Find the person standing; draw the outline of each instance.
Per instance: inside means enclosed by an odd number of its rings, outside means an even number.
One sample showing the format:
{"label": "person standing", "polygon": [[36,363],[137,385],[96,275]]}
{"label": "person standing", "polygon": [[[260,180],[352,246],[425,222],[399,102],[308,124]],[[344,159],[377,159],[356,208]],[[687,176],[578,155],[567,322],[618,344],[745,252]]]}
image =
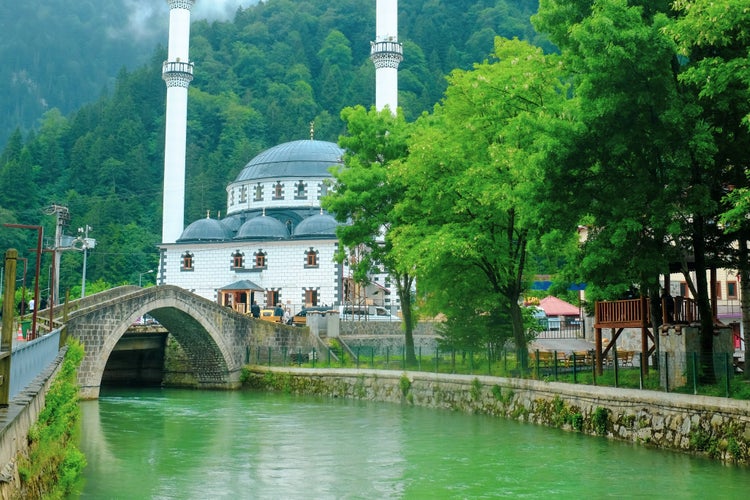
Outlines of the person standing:
{"label": "person standing", "polygon": [[251,314],[253,318],[260,318],[260,307],[254,300],[251,306]]}

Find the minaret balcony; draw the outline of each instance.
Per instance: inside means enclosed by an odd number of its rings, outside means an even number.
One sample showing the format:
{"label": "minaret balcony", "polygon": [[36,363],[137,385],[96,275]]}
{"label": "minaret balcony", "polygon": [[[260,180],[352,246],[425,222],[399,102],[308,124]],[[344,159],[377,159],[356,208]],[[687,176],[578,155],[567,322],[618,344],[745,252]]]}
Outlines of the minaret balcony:
{"label": "minaret balcony", "polygon": [[182,87],[187,88],[193,77],[194,64],[189,62],[171,61],[165,61],[163,64],[163,69],[162,76],[168,87]]}
{"label": "minaret balcony", "polygon": [[371,42],[371,59],[377,69],[382,68],[398,68],[399,63],[403,60],[403,49],[401,44],[395,41],[379,41],[377,42]]}
{"label": "minaret balcony", "polygon": [[184,73],[188,74],[192,77],[194,68],[194,64],[191,62],[169,61],[165,61],[163,64],[163,75],[166,75],[170,73]]}
{"label": "minaret balcony", "polygon": [[401,59],[403,58],[403,50],[402,46],[399,42],[395,41],[379,41],[371,43],[371,56],[382,55],[386,55],[390,57],[397,57]]}

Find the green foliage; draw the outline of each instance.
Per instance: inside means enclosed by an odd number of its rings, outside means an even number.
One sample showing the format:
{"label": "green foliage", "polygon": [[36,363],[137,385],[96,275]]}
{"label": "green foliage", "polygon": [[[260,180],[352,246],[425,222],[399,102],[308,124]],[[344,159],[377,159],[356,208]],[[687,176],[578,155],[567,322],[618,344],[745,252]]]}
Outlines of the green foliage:
{"label": "green foliage", "polygon": [[573,429],[579,432],[583,430],[584,419],[582,414],[578,412],[570,414],[570,424]]}
{"label": "green foliage", "polygon": [[[72,229],[89,224],[98,247],[88,253],[88,277],[112,283],[137,282],[137,272],[157,267],[161,226],[165,87],[160,74],[165,48],[150,50],[132,36],[122,19],[128,10],[121,0],[95,6],[90,2],[33,1],[16,3],[0,12],[0,24],[10,29],[0,43],[0,55],[5,63],[0,69],[0,117],[0,145],[10,138],[0,159],[0,221],[44,225],[46,235],[55,233],[52,218],[41,215],[40,209],[53,202],[70,207]],[[374,94],[374,68],[368,58],[375,31],[375,4],[358,0],[337,0],[332,2],[273,0],[239,10],[232,21],[194,21],[191,32],[191,55],[196,62],[196,77],[189,90],[186,213],[188,222],[226,209],[226,185],[256,153],[277,143],[308,137],[310,121],[315,121],[315,138],[335,141],[346,127],[339,114],[344,106],[370,105]],[[402,69],[404,82],[402,104],[405,116],[416,117],[433,106],[445,88],[445,75],[456,67],[467,68],[486,57],[492,46],[468,42],[475,28],[522,37],[536,37],[528,21],[535,2],[479,2],[464,0],[426,7],[418,0],[401,0],[400,28],[407,50]],[[80,284],[82,254],[70,251],[61,259],[61,291]],[[29,231],[1,231],[0,247],[33,248],[35,240]],[[424,30],[422,10],[429,12],[431,30]],[[81,61],[105,61],[92,66]],[[164,27],[165,18],[158,21],[159,29]]]}
{"label": "green foliage", "polygon": [[411,381],[406,374],[404,374],[400,377],[399,381],[399,385],[401,392],[404,397],[406,397],[409,392],[411,388]]}
{"label": "green foliage", "polygon": [[594,429],[598,435],[606,435],[610,424],[609,419],[611,411],[607,408],[601,407],[597,407],[594,412],[592,416],[592,425]]}
{"label": "green foliage", "polygon": [[71,492],[86,464],[86,459],[75,445],[80,426],[80,409],[78,405],[78,390],[76,372],[85,354],[83,346],[72,338],[68,343],[68,350],[58,375],[52,383],[46,397],[45,406],[36,422],[29,432],[29,456],[21,458],[18,463],[19,473],[22,479],[22,489],[35,495],[43,495],[47,498],[62,498]]}
{"label": "green foliage", "polygon": [[482,384],[478,378],[474,378],[472,381],[470,391],[471,399],[476,402],[480,401],[482,394]]}

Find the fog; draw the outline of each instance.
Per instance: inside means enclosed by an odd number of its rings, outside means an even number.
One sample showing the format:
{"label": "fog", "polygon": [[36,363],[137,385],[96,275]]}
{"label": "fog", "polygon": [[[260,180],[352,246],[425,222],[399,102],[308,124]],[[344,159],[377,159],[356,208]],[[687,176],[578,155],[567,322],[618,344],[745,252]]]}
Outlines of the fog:
{"label": "fog", "polygon": [[[146,41],[159,41],[165,44],[168,36],[169,8],[166,0],[122,0],[128,13],[128,22],[122,28],[110,31],[113,37],[134,38]],[[196,0],[195,4],[191,11],[191,20],[207,19],[211,21],[220,20],[232,20],[238,8],[245,8],[257,4],[261,0]]]}

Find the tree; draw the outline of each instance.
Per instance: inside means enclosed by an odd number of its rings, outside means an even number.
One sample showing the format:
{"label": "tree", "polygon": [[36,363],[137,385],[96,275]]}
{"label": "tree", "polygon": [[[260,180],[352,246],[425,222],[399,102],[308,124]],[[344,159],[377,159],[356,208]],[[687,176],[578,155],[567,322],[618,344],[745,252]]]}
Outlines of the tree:
{"label": "tree", "polygon": [[[746,28],[750,25],[750,13],[746,2],[734,0],[719,2],[700,0],[691,1],[683,0],[675,3],[675,7],[681,15],[669,31],[676,41],[682,54],[689,62],[680,79],[697,93],[703,108],[702,118],[712,125],[709,130],[717,151],[715,155],[716,169],[722,176],[722,186],[726,194],[723,200],[721,221],[729,238],[724,242],[725,252],[729,265],[738,269],[741,289],[742,319],[746,345],[750,345],[750,263],[748,247],[750,243],[750,222],[747,218],[750,208],[747,153],[750,143],[750,79],[747,69],[750,59],[750,37]],[[744,373],[750,379],[750,370]]]}
{"label": "tree", "polygon": [[497,38],[495,42],[494,61],[478,65],[471,71],[456,71],[451,75],[443,103],[432,115],[421,118],[409,142],[409,156],[398,169],[399,183],[407,189],[398,207],[405,222],[394,230],[394,243],[401,260],[414,263],[420,292],[435,310],[446,312],[450,321],[461,315],[480,316],[479,323],[499,342],[511,333],[521,360],[526,360],[527,336],[520,303],[525,288],[529,242],[538,236],[536,223],[538,206],[531,203],[532,194],[542,187],[547,128],[561,120],[565,93],[557,57],[544,55],[542,50],[520,41]]}
{"label": "tree", "polygon": [[[585,277],[611,286],[604,278],[610,275],[624,286],[639,284],[644,295],[658,295],[658,274],[668,273],[668,264],[679,261],[701,315],[702,372],[708,381],[713,377],[713,318],[706,274],[708,269],[719,264],[720,244],[715,232],[722,177],[716,167],[716,145],[697,94],[678,79],[686,67],[678,57],[676,44],[667,32],[677,16],[667,1],[600,0],[595,2],[544,0],[535,21],[561,48],[574,82],[574,112],[580,125],[577,136],[569,139],[570,150],[562,154],[562,167],[551,178],[570,187],[555,194],[558,206],[572,206],[579,222],[585,221],[592,225],[580,265]],[[687,254],[694,257],[695,283],[688,272]],[[605,294],[618,291],[613,285]]]}
{"label": "tree", "polygon": [[337,258],[342,261],[348,258],[348,249],[363,247],[365,251],[360,253],[360,259],[350,262],[356,282],[366,283],[372,273],[381,268],[395,280],[397,293],[401,302],[405,338],[406,362],[411,365],[416,364],[413,334],[414,320],[412,302],[412,292],[414,281],[413,270],[408,263],[397,258],[393,252],[392,234],[401,223],[395,211],[396,204],[400,199],[404,188],[392,174],[392,170],[407,154],[406,142],[410,128],[401,113],[395,116],[388,110],[379,111],[359,106],[342,110],[342,119],[347,123],[347,132],[338,142],[347,151],[344,156],[345,167],[332,172],[336,180],[335,191],[323,199],[323,207],[335,214],[339,222],[350,222],[336,230],[342,246]]}

